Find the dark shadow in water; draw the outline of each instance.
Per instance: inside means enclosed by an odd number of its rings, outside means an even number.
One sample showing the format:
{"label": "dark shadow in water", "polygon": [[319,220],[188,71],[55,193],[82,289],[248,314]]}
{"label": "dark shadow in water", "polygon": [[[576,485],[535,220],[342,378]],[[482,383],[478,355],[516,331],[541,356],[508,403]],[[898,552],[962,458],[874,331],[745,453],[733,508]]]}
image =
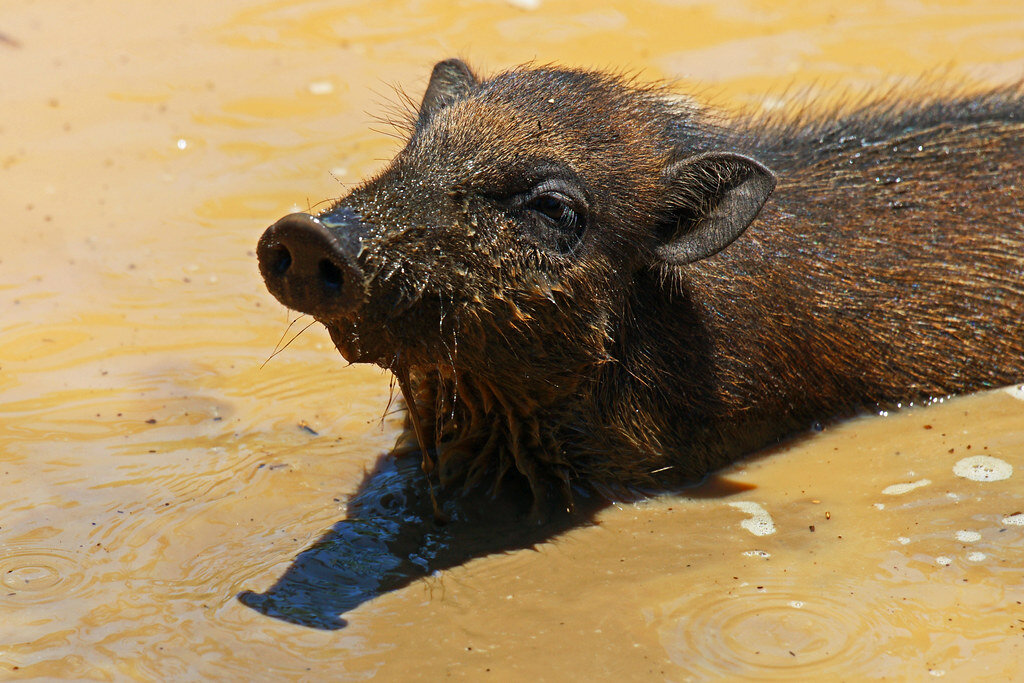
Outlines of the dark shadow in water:
{"label": "dark shadow in water", "polygon": [[342,615],[375,597],[403,587],[423,577],[485,555],[531,547],[572,528],[593,523],[595,514],[609,503],[592,492],[575,491],[575,512],[554,511],[543,524],[530,519],[530,491],[518,489],[514,477],[496,498],[482,493],[471,493],[462,498],[438,499],[449,520],[443,524],[435,522],[427,482],[417,457],[382,457],[375,470],[367,475],[349,502],[347,518],[338,522],[311,547],[301,552],[280,579],[264,593],[245,591],[237,596],[243,604],[268,616],[304,626],[321,629],[340,629],[348,625]]}
{"label": "dark shadow in water", "polygon": [[[597,513],[610,504],[610,498],[581,488],[573,489],[575,511],[554,510],[542,524],[530,517],[532,497],[524,478],[509,477],[495,498],[483,492],[471,492],[463,497],[438,497],[448,522],[441,524],[435,521],[427,482],[417,452],[412,455],[381,457],[373,471],[367,474],[348,502],[346,519],[339,521],[310,548],[300,552],[281,578],[263,594],[245,590],[237,596],[243,604],[270,617],[313,628],[331,630],[344,628],[348,623],[341,615],[378,596],[404,587],[418,579],[486,555],[533,547],[573,528],[593,524]],[[676,493],[695,498],[725,498],[755,487],[714,475]],[[620,501],[645,497],[640,491],[628,496],[619,490],[613,497]]]}

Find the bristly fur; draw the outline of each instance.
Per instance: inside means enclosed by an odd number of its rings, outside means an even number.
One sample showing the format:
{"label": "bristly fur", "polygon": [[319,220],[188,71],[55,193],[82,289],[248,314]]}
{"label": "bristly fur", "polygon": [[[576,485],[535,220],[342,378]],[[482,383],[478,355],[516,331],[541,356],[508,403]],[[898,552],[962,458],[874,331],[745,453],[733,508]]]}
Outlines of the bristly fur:
{"label": "bristly fur", "polygon": [[[571,481],[628,486],[674,486],[818,422],[853,413],[1024,380],[1024,89],[1018,84],[980,94],[887,94],[827,108],[729,116],[630,76],[528,65],[480,81],[459,61],[439,63],[419,109],[407,117],[392,111],[387,120],[408,133],[407,145],[389,166],[320,216],[352,211],[360,218],[358,259],[366,301],[345,315],[314,312],[347,358],[408,372],[424,445],[436,455],[438,479],[449,486],[498,485],[507,476],[524,476],[540,499],[567,495]],[[691,264],[671,260],[664,244],[688,237],[686,226],[739,220],[715,211],[729,201],[756,217],[734,243]],[[764,208],[730,189],[752,173],[763,178],[750,192],[773,192]],[[547,191],[547,204],[530,203]]]}

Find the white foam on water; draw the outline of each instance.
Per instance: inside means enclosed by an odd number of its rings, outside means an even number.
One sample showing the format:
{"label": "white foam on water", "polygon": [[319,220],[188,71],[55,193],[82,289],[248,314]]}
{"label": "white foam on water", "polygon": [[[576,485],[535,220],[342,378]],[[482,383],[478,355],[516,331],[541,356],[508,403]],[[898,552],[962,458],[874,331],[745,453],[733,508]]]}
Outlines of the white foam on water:
{"label": "white foam on water", "polygon": [[1002,518],[1001,522],[1005,525],[1012,526],[1024,526],[1024,513],[1016,513],[1003,518]]}
{"label": "white foam on water", "polygon": [[974,562],[978,562],[982,561],[986,559],[985,553],[979,552],[970,552],[967,557],[968,560]]}
{"label": "white foam on water", "polygon": [[922,479],[918,481],[910,483],[904,483],[891,485],[883,489],[882,493],[886,495],[901,495],[917,488],[929,485],[932,483],[930,479]]}
{"label": "white foam on water", "polygon": [[753,557],[758,557],[762,558],[767,559],[771,557],[770,553],[762,550],[750,550],[742,553],[744,556]]}
{"label": "white foam on water", "polygon": [[980,540],[981,534],[975,531],[959,530],[955,533],[957,540],[965,543],[974,542]]}
{"label": "white foam on water", "polygon": [[1012,476],[1013,468],[1009,463],[994,457],[981,455],[961,459],[953,466],[953,473],[957,476],[971,480],[980,482],[1005,480]]}
{"label": "white foam on water", "polygon": [[948,566],[952,563],[952,559],[948,557],[944,556],[939,556],[935,558],[936,563],[942,566]]}
{"label": "white foam on water", "polygon": [[740,526],[756,536],[765,536],[775,533],[776,529],[773,520],[764,507],[757,503],[748,501],[742,501],[728,503],[729,506],[736,508],[749,515],[750,518],[742,521]]}

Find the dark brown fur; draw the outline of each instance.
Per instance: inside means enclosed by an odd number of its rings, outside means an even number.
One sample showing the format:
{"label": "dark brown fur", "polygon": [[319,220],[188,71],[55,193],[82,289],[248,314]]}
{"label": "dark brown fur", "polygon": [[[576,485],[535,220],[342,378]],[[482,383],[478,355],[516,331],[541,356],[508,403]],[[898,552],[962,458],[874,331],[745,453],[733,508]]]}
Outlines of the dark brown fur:
{"label": "dark brown fur", "polygon": [[[354,211],[359,220],[358,268],[365,276],[359,300],[343,310],[279,295],[286,304],[311,313],[326,325],[344,357],[408,373],[424,438],[435,448],[441,482],[469,485],[519,472],[543,498],[551,481],[662,487],[691,479],[822,420],[1011,383],[1024,379],[1024,97],[1016,87],[980,95],[877,101],[831,117],[722,117],[655,88],[603,73],[523,67],[480,82],[458,61],[439,63],[405,148],[387,168],[320,216],[326,226],[339,212]],[[579,196],[584,229],[568,220],[554,223],[540,213],[565,214],[534,196],[553,176]]]}

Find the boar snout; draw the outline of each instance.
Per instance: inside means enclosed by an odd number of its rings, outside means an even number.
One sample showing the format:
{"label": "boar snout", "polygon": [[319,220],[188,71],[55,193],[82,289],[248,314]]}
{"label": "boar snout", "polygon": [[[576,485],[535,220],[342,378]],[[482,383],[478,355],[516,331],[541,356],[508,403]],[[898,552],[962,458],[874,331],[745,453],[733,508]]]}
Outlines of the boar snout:
{"label": "boar snout", "polygon": [[257,253],[261,274],[270,292],[285,306],[318,318],[329,318],[353,311],[365,301],[366,278],[358,262],[361,245],[360,235],[363,227],[358,215],[346,208],[317,217],[304,213],[294,213],[282,218],[265,231],[258,244]]}

